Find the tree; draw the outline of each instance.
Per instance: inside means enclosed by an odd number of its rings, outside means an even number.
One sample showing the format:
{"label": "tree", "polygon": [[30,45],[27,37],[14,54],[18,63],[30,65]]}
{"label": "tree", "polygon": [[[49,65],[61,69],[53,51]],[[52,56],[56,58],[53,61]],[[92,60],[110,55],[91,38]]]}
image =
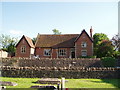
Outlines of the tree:
{"label": "tree", "polygon": [[52,30],[55,35],[58,35],[62,33],[58,31],[60,30],[54,29]]}
{"label": "tree", "polygon": [[9,54],[11,57],[15,56],[15,52],[16,50],[15,45],[17,45],[13,42],[12,42],[7,46],[7,50]]}
{"label": "tree", "polygon": [[94,47],[94,56],[95,54],[98,58],[99,49],[98,51],[99,47],[100,43],[101,44],[103,40],[109,40],[109,39],[106,34],[102,33],[95,33],[93,36],[94,43],[93,41]]}
{"label": "tree", "polygon": [[33,38],[32,41],[34,45],[35,45],[37,38]]}
{"label": "tree", "polygon": [[107,40],[102,40],[102,41],[98,47],[97,54],[96,52],[97,57],[101,58],[102,57],[113,57],[114,55],[115,50],[114,52],[114,46],[113,46],[111,41]]}
{"label": "tree", "polygon": [[6,35],[2,34],[0,37],[0,47],[3,51],[4,50],[8,52],[10,56],[14,56],[15,52],[15,48],[16,50],[15,46],[18,41],[18,39],[13,37],[10,37],[10,35]]}
{"label": "tree", "polygon": [[4,49],[5,48],[6,48],[8,44],[9,46],[9,44],[11,41],[11,39],[9,35],[5,35],[3,33],[0,37],[0,48]]}

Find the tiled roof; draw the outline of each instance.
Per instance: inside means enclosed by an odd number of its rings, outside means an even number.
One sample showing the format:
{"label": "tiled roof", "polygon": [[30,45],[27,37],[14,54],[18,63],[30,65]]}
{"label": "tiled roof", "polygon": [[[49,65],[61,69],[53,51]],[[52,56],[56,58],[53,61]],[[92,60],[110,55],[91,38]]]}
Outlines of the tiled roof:
{"label": "tiled roof", "polygon": [[55,35],[44,35],[40,34],[42,35],[38,34],[37,40],[35,46],[36,47],[49,47],[56,48],[60,47],[58,48],[63,47],[74,47],[74,42],[79,35],[80,34],[69,34]]}
{"label": "tiled roof", "polygon": [[26,36],[24,36],[31,48],[32,46],[34,48],[36,46],[34,46],[32,41],[31,38],[30,38]]}

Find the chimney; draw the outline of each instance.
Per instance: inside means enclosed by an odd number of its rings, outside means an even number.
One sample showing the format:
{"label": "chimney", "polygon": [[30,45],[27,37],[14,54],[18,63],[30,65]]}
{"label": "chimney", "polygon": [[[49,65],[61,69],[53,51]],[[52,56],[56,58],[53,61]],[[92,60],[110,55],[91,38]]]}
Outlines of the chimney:
{"label": "chimney", "polygon": [[91,25],[90,32],[90,36],[92,39],[92,34],[93,30]]}

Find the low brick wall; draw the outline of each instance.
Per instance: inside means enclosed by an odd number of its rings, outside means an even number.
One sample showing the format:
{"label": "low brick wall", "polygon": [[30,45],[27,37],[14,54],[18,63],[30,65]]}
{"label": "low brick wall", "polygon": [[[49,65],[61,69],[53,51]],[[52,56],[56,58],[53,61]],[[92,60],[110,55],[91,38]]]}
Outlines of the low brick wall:
{"label": "low brick wall", "polygon": [[65,67],[67,68],[62,68],[58,67],[60,68],[53,67],[55,68],[45,67],[17,67],[4,66],[0,68],[3,70],[2,71],[2,73],[1,71],[3,77],[15,77],[30,78],[37,78],[35,77],[40,78],[59,78],[63,77],[68,78],[101,78],[99,79],[103,78],[101,79],[106,78],[111,78],[113,79],[118,78],[116,79],[120,78],[120,68],[97,68],[93,67],[89,68],[82,68],[78,67],[74,68],[73,67],[71,68],[67,67],[69,68]]}

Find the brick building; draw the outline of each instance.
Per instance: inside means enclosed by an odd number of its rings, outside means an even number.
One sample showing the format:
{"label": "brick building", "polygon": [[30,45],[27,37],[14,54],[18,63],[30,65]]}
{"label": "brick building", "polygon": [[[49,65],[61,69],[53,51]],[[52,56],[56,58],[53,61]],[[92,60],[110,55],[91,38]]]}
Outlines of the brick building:
{"label": "brick building", "polygon": [[87,32],[84,30],[80,33],[82,34],[63,34],[59,35],[38,34],[37,39],[35,45],[35,47],[33,44],[31,39],[25,36],[24,35],[18,43],[16,47],[17,48],[16,55],[18,57],[30,57],[33,53],[31,54],[30,48],[33,48],[34,52],[34,55],[39,57],[42,58],[79,58],[81,56],[92,56],[93,54],[93,41],[91,37],[92,37],[92,28],[90,30],[91,33],[90,34],[91,36],[89,36]]}
{"label": "brick building", "polygon": [[23,35],[21,39],[19,41],[16,46],[16,51],[15,56],[18,57],[30,57],[34,56],[35,45],[34,47],[32,40],[28,37]]}

